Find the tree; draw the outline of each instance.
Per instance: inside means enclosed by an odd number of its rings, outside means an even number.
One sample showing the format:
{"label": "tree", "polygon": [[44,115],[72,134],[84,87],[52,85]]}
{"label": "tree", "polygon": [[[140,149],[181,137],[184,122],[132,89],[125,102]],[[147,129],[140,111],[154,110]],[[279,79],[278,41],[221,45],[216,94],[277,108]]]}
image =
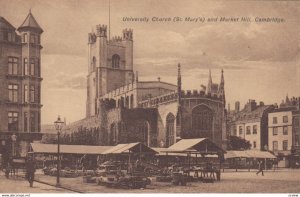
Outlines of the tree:
{"label": "tree", "polygon": [[226,149],[231,150],[246,150],[251,148],[251,143],[248,141],[237,136],[230,136],[228,140],[228,148]]}

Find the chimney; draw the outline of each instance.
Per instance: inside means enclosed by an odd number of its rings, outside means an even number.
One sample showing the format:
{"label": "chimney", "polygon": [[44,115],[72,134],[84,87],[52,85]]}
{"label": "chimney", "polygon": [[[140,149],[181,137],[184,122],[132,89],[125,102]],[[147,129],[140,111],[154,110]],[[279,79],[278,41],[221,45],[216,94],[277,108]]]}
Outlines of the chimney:
{"label": "chimney", "polygon": [[257,108],[257,104],[255,100],[250,99],[249,102],[250,111],[252,111],[256,109]]}
{"label": "chimney", "polygon": [[240,103],[241,102],[237,101],[235,103],[235,111],[238,112],[240,111]]}
{"label": "chimney", "polygon": [[259,106],[261,106],[259,107],[264,106],[264,102],[260,101]]}
{"label": "chimney", "polygon": [[228,104],[228,112],[230,112],[230,104]]}

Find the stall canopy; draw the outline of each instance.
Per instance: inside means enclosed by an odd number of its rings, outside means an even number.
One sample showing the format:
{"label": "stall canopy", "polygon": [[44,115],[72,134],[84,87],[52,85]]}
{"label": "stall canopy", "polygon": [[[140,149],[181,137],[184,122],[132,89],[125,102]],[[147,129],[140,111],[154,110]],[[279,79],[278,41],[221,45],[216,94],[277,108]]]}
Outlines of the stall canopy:
{"label": "stall canopy", "polygon": [[[187,153],[185,152],[169,152],[168,151],[168,148],[151,148],[158,152],[157,156],[166,156],[166,152],[167,152],[169,153],[167,153],[167,156],[184,157],[188,156],[187,155]],[[210,158],[218,157],[217,154],[211,154],[209,155],[204,156],[207,157],[212,157]],[[194,154],[191,154],[190,157],[196,157],[194,158],[198,157]]]}
{"label": "stall canopy", "polygon": [[243,151],[226,151],[228,152],[224,155],[225,159],[234,158],[251,158],[268,159],[276,159],[276,156],[271,153],[267,151],[251,150],[245,150]]}
{"label": "stall canopy", "polygon": [[168,148],[165,152],[182,152],[180,153],[187,152],[193,152],[203,154],[223,154],[225,151],[210,140],[206,138],[198,138],[194,139],[183,139],[173,145]]}
{"label": "stall canopy", "polygon": [[133,153],[145,153],[156,154],[157,152],[151,148],[147,146],[142,143],[138,142],[134,143],[122,144],[119,144],[117,145],[108,149],[101,154],[116,154]]}
{"label": "stall canopy", "polygon": [[[93,154],[98,155],[96,154],[101,154],[105,151],[111,148],[113,146],[96,146],[76,145],[60,145],[60,153],[63,154]],[[41,153],[56,154],[57,152],[57,144],[47,144],[35,143],[31,143],[31,146],[32,152],[37,153]]]}

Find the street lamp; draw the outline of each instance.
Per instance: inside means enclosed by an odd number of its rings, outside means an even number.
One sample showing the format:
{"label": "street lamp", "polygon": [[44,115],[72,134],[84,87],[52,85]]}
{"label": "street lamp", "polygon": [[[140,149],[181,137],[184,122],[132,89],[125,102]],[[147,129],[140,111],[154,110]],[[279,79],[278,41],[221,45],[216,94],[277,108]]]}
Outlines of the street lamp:
{"label": "street lamp", "polygon": [[64,124],[63,120],[62,122],[60,117],[59,115],[57,119],[54,123],[55,127],[57,131],[57,137],[58,135],[57,142],[58,146],[57,147],[57,176],[56,187],[59,187],[60,185],[60,163],[61,165],[60,156],[60,133]]}

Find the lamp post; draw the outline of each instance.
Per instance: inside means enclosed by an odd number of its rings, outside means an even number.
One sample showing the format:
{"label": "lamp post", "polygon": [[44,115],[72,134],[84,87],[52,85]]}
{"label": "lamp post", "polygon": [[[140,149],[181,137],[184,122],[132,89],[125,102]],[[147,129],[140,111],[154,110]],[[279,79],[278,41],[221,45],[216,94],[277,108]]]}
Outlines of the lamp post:
{"label": "lamp post", "polygon": [[60,117],[59,115],[57,119],[54,123],[55,127],[57,131],[57,137],[58,135],[57,142],[57,146],[58,144],[57,149],[57,174],[56,187],[59,187],[60,185],[60,163],[61,165],[60,156],[60,133],[64,124],[63,120],[62,122]]}

